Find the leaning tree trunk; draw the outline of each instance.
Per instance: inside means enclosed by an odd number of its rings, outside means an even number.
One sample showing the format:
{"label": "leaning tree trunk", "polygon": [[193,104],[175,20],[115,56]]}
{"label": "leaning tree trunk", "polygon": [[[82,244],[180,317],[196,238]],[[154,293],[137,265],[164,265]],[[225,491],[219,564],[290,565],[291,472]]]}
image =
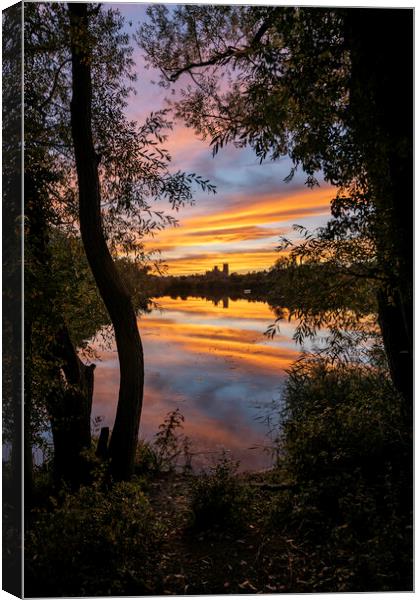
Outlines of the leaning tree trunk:
{"label": "leaning tree trunk", "polygon": [[100,293],[109,314],[114,328],[120,366],[120,386],[117,413],[110,444],[111,471],[116,480],[129,479],[133,472],[143,395],[144,373],[143,351],[137,325],[136,315],[129,295],[115,266],[107,246],[102,226],[100,190],[98,171],[98,157],[94,149],[91,117],[92,107],[91,54],[88,27],[87,3],[69,3],[72,67],[72,79],[71,123],[79,190],[79,214],[81,234],[87,258]]}
{"label": "leaning tree trunk", "polygon": [[348,9],[347,14],[347,36],[352,64],[352,77],[350,89],[350,109],[353,119],[352,128],[355,133],[355,140],[364,157],[369,183],[374,200],[377,217],[375,236],[380,267],[385,276],[385,282],[378,295],[379,320],[393,383],[404,399],[404,409],[407,420],[412,421],[413,371],[413,90],[412,86],[413,72],[413,12],[405,9]]}

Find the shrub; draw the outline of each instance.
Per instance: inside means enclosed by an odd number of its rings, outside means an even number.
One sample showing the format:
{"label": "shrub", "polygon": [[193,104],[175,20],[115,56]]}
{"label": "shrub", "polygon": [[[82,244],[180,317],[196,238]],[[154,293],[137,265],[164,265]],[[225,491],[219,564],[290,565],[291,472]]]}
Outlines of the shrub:
{"label": "shrub", "polygon": [[61,504],[54,502],[53,510],[38,511],[32,515],[33,524],[25,538],[26,592],[33,596],[87,596],[141,594],[147,593],[154,589],[153,581],[162,532],[148,501],[136,483],[117,483],[109,490],[101,490],[98,484],[82,488],[75,494],[65,495]]}
{"label": "shrub", "polygon": [[361,364],[332,363],[316,358],[300,361],[292,370],[286,388],[282,446],[283,456],[281,468],[293,486],[273,503],[268,527],[293,532],[306,547],[307,556],[311,557],[306,563],[305,586],[295,591],[376,591],[411,589],[411,505],[412,495],[411,440],[402,416],[401,402],[386,373],[370,366]]}
{"label": "shrub", "polygon": [[190,469],[191,456],[190,449],[191,443],[188,437],[178,431],[183,428],[184,417],[178,408],[166,414],[164,421],[160,424],[152,442],[142,441],[138,444],[136,458],[136,472],[143,474],[170,473],[176,470],[179,465],[179,461],[183,462],[184,470]]}
{"label": "shrub", "polygon": [[209,473],[203,473],[195,478],[192,485],[191,506],[193,517],[193,526],[199,529],[207,529],[215,526],[232,527],[240,526],[244,518],[247,505],[247,490],[237,478],[237,469],[240,463],[230,460],[224,452],[217,463],[211,468]]}
{"label": "shrub", "polygon": [[135,473],[139,475],[154,475],[160,471],[160,460],[152,443],[142,440],[140,440],[137,446],[135,461]]}
{"label": "shrub", "polygon": [[185,457],[185,448],[189,441],[187,437],[177,430],[182,429],[185,419],[178,408],[167,414],[163,422],[159,426],[158,431],[155,435],[153,443],[153,448],[157,458],[160,471],[171,471],[176,469],[179,458]]}

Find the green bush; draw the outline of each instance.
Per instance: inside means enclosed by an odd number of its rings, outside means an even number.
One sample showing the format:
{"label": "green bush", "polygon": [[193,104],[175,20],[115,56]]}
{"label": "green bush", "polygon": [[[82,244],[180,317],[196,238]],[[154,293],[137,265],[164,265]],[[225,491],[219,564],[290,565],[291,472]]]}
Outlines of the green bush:
{"label": "green bush", "polygon": [[136,483],[117,483],[109,490],[101,490],[98,484],[80,489],[78,493],[64,496],[62,503],[52,502],[56,505],[53,510],[38,511],[32,515],[33,523],[25,537],[26,593],[31,596],[70,596],[135,595],[148,593],[155,588],[153,579],[156,572],[156,564],[163,532],[148,501]]}
{"label": "green bush", "polygon": [[305,546],[308,558],[304,567],[306,574],[300,578],[307,583],[295,591],[356,591],[403,590],[411,589],[411,563],[412,543],[411,520],[412,483],[411,440],[402,416],[401,401],[385,372],[364,364],[332,363],[316,358],[300,361],[291,372],[286,388],[281,467],[284,477],[291,482],[290,488],[273,502],[268,527],[294,534]]}
{"label": "green bush", "polygon": [[247,506],[247,490],[237,477],[237,470],[239,463],[232,461],[224,453],[218,462],[212,467],[208,473],[203,473],[195,478],[192,485],[191,502],[191,508],[193,515],[193,526],[202,530],[220,526],[226,528],[240,526],[243,522]]}

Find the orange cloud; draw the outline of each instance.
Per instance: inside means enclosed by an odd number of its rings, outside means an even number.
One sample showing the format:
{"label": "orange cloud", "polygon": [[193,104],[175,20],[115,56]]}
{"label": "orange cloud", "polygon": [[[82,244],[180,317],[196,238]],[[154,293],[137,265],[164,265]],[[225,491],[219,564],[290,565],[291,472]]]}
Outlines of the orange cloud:
{"label": "orange cloud", "polygon": [[266,269],[272,266],[279,257],[279,253],[275,249],[274,244],[272,249],[258,249],[254,251],[245,251],[235,252],[229,251],[187,255],[176,258],[167,258],[164,262],[169,266],[169,275],[174,275],[202,273],[207,270],[211,270],[216,264],[220,265],[225,262],[229,263],[230,272],[242,273]]}
{"label": "orange cloud", "polygon": [[[190,228],[183,226],[179,229],[166,230],[153,245],[162,252],[166,252],[185,247],[192,247],[200,245],[231,244],[238,242],[262,239],[266,239],[275,236],[279,237],[284,234],[284,230],[279,228],[275,229],[266,227],[250,226],[222,228],[216,228],[204,230]],[[159,242],[162,238],[165,242]]]}
{"label": "orange cloud", "polygon": [[190,219],[185,222],[185,226],[203,231],[214,228],[223,228],[228,226],[259,225],[290,221],[296,218],[318,214],[328,214],[332,188],[322,188],[315,190],[303,190],[294,194],[285,196],[271,194],[261,198],[240,201],[238,198],[233,205],[228,207],[224,210]]}
{"label": "orange cloud", "polygon": [[224,228],[216,228],[205,230],[193,230],[188,234],[191,238],[191,243],[194,244],[198,241],[193,239],[198,237],[200,243],[220,241],[227,242],[232,242],[241,241],[264,238],[275,235],[281,235],[282,231],[278,230],[268,229],[263,227],[253,226],[234,227]]}
{"label": "orange cloud", "polygon": [[[244,272],[269,268],[278,257],[275,248],[277,242],[273,242],[273,238],[277,238],[285,232],[280,225],[311,216],[328,214],[332,188],[323,188],[315,190],[304,190],[287,196],[269,195],[258,198],[233,199],[226,208],[182,220],[179,227],[162,231],[153,241],[153,248],[169,254],[162,256],[170,269],[170,274],[191,274],[208,270],[218,263],[229,261],[231,271]],[[267,239],[265,247],[255,248],[240,248],[241,242],[260,241]],[[220,245],[225,245],[226,249],[221,250]]]}

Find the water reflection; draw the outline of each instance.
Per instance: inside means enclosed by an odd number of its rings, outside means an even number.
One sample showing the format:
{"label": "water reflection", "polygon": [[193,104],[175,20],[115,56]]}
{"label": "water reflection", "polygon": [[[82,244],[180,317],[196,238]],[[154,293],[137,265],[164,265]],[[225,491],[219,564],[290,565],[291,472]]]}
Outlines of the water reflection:
{"label": "water reflection", "polygon": [[[242,469],[259,469],[269,466],[270,458],[260,450],[249,450],[250,447],[267,445],[266,425],[257,419],[260,414],[257,408],[279,398],[279,393],[284,377],[284,371],[298,355],[298,350],[292,340],[293,325],[285,322],[280,335],[269,341],[262,333],[275,318],[267,303],[223,298],[216,302],[196,297],[180,299],[164,297],[156,300],[158,307],[138,320],[144,346],[146,373],[144,403],[141,426],[141,438],[151,439],[167,412],[179,407],[185,418],[184,433],[192,439],[195,451],[214,452],[224,448],[229,449],[234,457],[240,459]],[[95,371],[94,416],[103,416],[105,425],[112,426],[115,416],[119,379],[117,352],[113,349],[100,353],[102,360]],[[207,454],[202,454],[202,461],[206,461]]]}

